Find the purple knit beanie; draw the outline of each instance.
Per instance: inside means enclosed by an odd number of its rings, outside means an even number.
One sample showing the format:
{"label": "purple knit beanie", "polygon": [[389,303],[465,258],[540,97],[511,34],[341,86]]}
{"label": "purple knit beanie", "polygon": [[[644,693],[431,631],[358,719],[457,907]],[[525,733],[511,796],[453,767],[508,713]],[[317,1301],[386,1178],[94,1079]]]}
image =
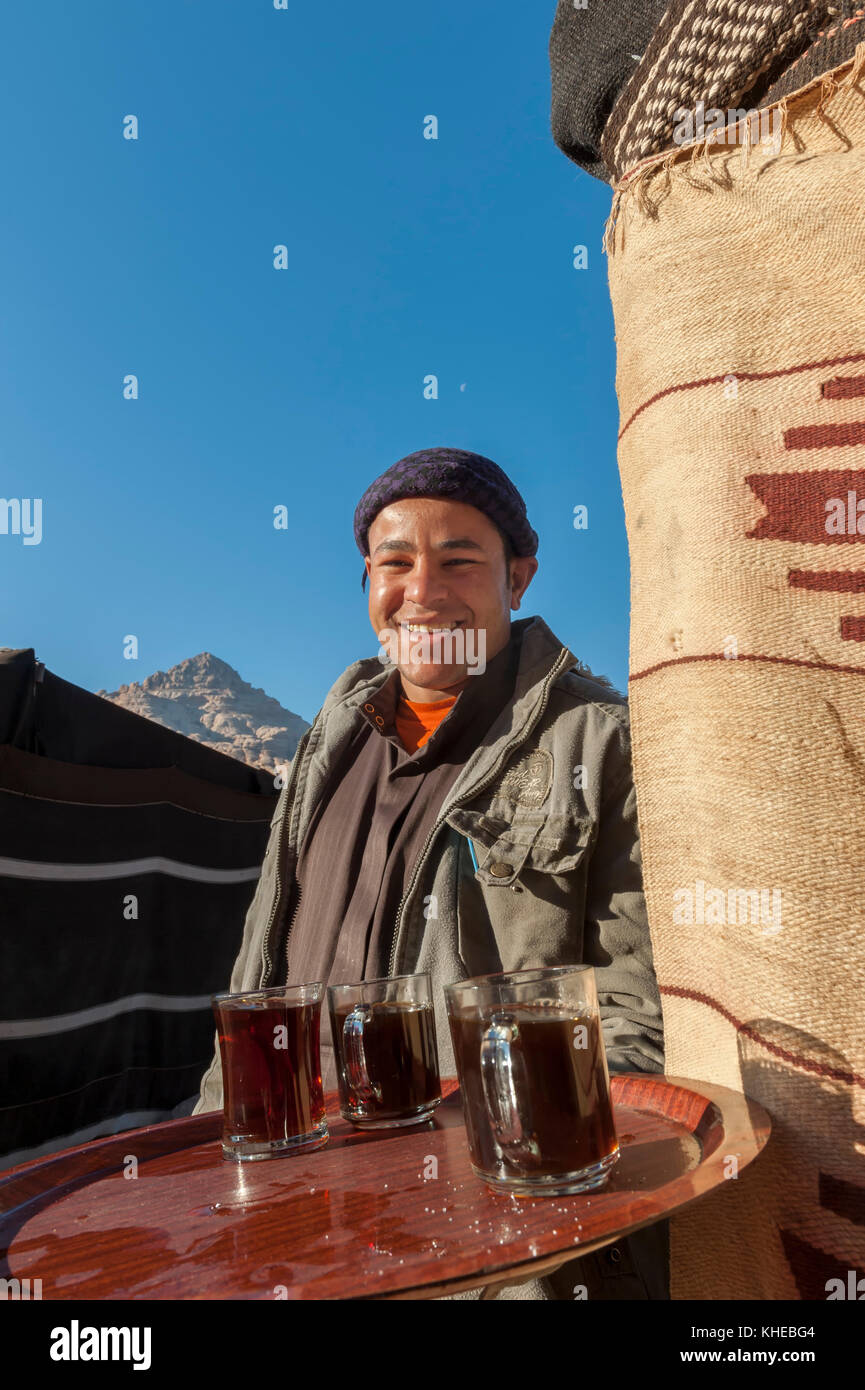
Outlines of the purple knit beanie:
{"label": "purple knit beanie", "polygon": [[354,516],[354,534],[359,549],[364,557],[368,554],[368,530],[376,515],[391,502],[410,497],[441,497],[468,504],[485,513],[507,536],[516,556],[534,556],[538,547],[538,536],[528,522],[525,503],[520,493],[500,467],[484,456],[463,450],[438,447],[409,454],[391,466],[368,487],[357,506]]}

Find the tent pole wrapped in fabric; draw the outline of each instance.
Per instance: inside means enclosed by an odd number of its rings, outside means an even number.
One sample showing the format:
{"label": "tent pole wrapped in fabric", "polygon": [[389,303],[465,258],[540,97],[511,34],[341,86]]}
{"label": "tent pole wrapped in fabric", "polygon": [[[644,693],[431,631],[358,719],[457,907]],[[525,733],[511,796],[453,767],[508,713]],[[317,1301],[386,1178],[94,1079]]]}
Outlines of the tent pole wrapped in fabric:
{"label": "tent pole wrapped in fabric", "polygon": [[773,1138],[760,1162],[738,1177],[733,1154],[727,1187],[672,1222],[671,1285],[673,1298],[826,1299],[851,1269],[865,1275],[865,844],[865,279],[861,266],[865,236],[865,44],[853,59],[789,96],[769,112],[778,120],[766,144],[704,142],[649,160],[619,186],[607,236],[609,278],[617,332],[617,387],[621,416],[619,459],[630,553],[632,614],[630,703],[646,897],[664,1013],[667,1072],[740,1088],[772,1113]]}
{"label": "tent pole wrapped in fabric", "polygon": [[75,1143],[190,1112],[214,1044],[210,995],[227,986],[277,801],[272,777],[53,676],[26,649],[0,652],[0,895],[0,1075],[0,1169]]}

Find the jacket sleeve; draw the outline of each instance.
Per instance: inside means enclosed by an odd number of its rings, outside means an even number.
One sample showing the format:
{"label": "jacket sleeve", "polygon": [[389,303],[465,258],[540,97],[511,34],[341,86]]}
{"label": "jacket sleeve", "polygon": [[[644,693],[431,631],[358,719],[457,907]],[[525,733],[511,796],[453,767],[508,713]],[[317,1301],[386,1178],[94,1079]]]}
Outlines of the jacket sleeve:
{"label": "jacket sleeve", "polygon": [[[272,818],[267,846],[252,902],[247,910],[242,938],[229,982],[223,987],[235,992],[259,988],[261,980],[261,952],[265,928],[276,892],[277,856],[281,828],[286,806],[286,791],[284,787]],[[202,1112],[220,1109],[223,1105],[223,1087],[221,1061],[217,1034],[215,1031],[213,1055],[209,1066],[202,1077],[199,1098],[192,1112],[195,1116]]]}
{"label": "jacket sleeve", "polygon": [[602,796],[598,829],[588,869],[584,934],[584,961],[595,968],[604,1039],[610,1071],[634,1070],[659,1073],[664,1069],[663,1026],[659,992],[655,974],[643,885],[636,798],[631,763],[628,724],[616,721],[616,735],[608,744],[604,761]]}

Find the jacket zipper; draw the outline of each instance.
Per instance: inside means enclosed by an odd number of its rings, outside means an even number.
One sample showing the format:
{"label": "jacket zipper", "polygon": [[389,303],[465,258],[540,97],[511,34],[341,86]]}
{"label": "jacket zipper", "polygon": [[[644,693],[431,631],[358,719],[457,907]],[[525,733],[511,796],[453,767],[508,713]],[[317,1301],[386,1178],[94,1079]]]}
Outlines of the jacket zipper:
{"label": "jacket zipper", "polygon": [[[270,939],[278,908],[281,891],[280,863],[282,846],[286,832],[285,827],[292,803],[288,801],[277,848],[276,893],[273,907],[266,927],[262,955],[265,966],[265,978],[269,978],[273,967],[273,963],[270,948]],[[293,789],[294,783],[299,772],[300,755],[315,728],[321,714],[320,710],[299,743],[293,763],[289,789]],[[289,940],[298,913],[300,901],[300,890],[297,896],[287,928],[284,943],[286,962]]]}
{"label": "jacket zipper", "polygon": [[[561,668],[568,669],[567,653],[562,655],[545,682],[539,707],[532,722],[519,739],[511,742],[503,751],[494,768],[480,784],[473,788],[468,799],[473,800],[495,779],[503,763],[514,749],[528,738],[545,711],[548,701],[550,689],[561,673]],[[452,811],[464,804],[462,799],[451,804],[433,826],[415,866],[409,885],[400,902],[397,912],[388,968],[388,977],[394,975],[401,920],[405,904],[413,892],[423,867],[426,856],[433,839]]]}
{"label": "jacket zipper", "polygon": [[[269,980],[273,965],[270,949],[270,940],[279,905],[282,889],[282,881],[280,867],[287,824],[293,807],[293,791],[299,771],[302,753],[305,756],[305,749],[316,723],[312,725],[301,738],[297,748],[286,793],[286,808],[281,825],[276,850],[277,857],[276,870],[276,891],[273,904],[265,931],[262,952],[264,967],[263,980]],[[292,925],[297,912],[297,904],[292,917]]]}
{"label": "jacket zipper", "polygon": [[300,886],[297,884],[297,895],[290,921],[287,928],[284,943],[284,952],[286,960],[286,983],[288,980],[288,947],[291,934],[299,909],[301,894]]}

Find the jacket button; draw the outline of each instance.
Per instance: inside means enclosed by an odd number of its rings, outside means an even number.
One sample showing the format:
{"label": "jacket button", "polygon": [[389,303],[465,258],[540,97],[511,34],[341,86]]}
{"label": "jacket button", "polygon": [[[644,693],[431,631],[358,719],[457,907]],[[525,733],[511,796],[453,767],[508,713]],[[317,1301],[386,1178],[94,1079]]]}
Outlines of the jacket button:
{"label": "jacket button", "polygon": [[511,866],[502,862],[497,862],[492,864],[489,871],[492,876],[496,878],[505,878],[510,876],[512,872]]}
{"label": "jacket button", "polygon": [[368,702],[364,704],[364,710],[369,713],[373,713],[375,708],[373,704]]}
{"label": "jacket button", "polygon": [[612,1263],[619,1263],[621,1260],[621,1253],[619,1249],[614,1246],[609,1252],[609,1258]]}

